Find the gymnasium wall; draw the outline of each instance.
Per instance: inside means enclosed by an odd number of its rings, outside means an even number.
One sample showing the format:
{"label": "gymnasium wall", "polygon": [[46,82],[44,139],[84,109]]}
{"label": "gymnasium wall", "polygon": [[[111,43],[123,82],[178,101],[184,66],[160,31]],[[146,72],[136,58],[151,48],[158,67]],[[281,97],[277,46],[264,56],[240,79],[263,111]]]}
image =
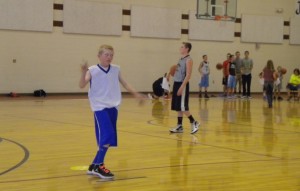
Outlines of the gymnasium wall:
{"label": "gymnasium wall", "polygon": [[[284,80],[285,85],[294,67],[300,67],[300,45],[291,45],[289,40],[290,28],[289,24],[285,24],[283,31],[285,38],[281,43],[255,43],[241,42],[241,23],[234,23],[234,32],[235,36],[232,41],[189,40],[188,30],[190,21],[186,18],[180,19],[181,35],[174,34],[174,38],[152,38],[137,36],[132,36],[129,29],[132,23],[131,15],[122,14],[122,30],[121,35],[105,35],[65,33],[63,27],[59,26],[63,20],[63,10],[53,9],[53,20],[57,21],[51,32],[40,32],[0,29],[0,94],[14,91],[20,93],[30,93],[34,90],[42,88],[51,93],[61,93],[86,92],[87,88],[82,90],[78,86],[80,75],[80,64],[87,59],[90,65],[97,63],[97,55],[98,47],[102,44],[112,44],[115,49],[114,63],[121,66],[122,76],[139,91],[151,91],[153,81],[167,72],[170,66],[177,63],[180,56],[178,51],[182,41],[189,41],[194,45],[191,54],[194,61],[194,65],[191,83],[191,91],[198,91],[199,74],[197,70],[203,54],[207,54],[211,65],[210,91],[222,91],[221,80],[222,76],[221,72],[215,69],[215,64],[224,60],[228,52],[233,53],[238,49],[242,54],[246,50],[250,50],[250,56],[254,61],[252,91],[261,92],[261,86],[258,81],[258,75],[266,63],[268,59],[272,59],[276,66],[280,65],[287,68],[288,72]],[[254,15],[281,16],[285,22],[295,15],[295,0],[238,0],[237,18],[242,18],[243,14]],[[121,4],[123,10],[131,10],[132,6],[145,6],[180,10],[182,15],[187,15],[196,9],[196,0],[93,0],[93,2]],[[63,0],[54,0],[54,4],[63,4]],[[276,13],[277,8],[283,8],[283,13]]]}

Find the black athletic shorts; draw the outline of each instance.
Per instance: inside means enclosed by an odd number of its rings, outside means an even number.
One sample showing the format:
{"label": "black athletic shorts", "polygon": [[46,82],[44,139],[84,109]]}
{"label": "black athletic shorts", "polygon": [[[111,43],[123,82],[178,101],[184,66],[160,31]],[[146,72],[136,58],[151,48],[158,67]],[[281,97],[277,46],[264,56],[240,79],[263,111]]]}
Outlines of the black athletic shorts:
{"label": "black athletic shorts", "polygon": [[224,77],[222,79],[222,85],[223,85],[227,86],[228,78],[228,76]]}
{"label": "black athletic shorts", "polygon": [[187,83],[185,89],[182,94],[181,96],[177,96],[178,89],[181,87],[182,83],[183,82],[174,82],[173,89],[172,100],[171,109],[177,111],[189,111],[189,83]]}

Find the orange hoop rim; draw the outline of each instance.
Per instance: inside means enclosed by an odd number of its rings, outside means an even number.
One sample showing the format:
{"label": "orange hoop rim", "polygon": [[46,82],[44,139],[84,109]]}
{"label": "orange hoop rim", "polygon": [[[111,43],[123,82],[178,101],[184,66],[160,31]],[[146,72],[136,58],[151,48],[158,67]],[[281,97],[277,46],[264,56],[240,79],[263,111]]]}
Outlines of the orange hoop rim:
{"label": "orange hoop rim", "polygon": [[218,21],[222,20],[226,20],[230,17],[227,16],[215,15],[214,20]]}

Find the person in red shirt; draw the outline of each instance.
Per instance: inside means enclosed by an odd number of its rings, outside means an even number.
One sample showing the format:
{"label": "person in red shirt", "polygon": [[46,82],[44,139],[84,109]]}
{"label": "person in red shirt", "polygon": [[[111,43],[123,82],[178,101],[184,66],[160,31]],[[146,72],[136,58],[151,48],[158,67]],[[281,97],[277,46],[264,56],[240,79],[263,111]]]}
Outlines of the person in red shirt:
{"label": "person in red shirt", "polygon": [[229,53],[227,53],[227,58],[223,63],[223,80],[222,78],[223,89],[224,95],[222,96],[226,97],[227,95],[227,83],[229,74],[228,69],[229,64],[230,60],[230,58],[231,54]]}
{"label": "person in red shirt", "polygon": [[264,88],[266,92],[267,101],[270,109],[271,107],[272,109],[273,95],[274,81],[277,79],[276,72],[274,68],[274,65],[272,60],[268,60],[267,63],[267,64],[263,70],[262,74],[264,81]]}

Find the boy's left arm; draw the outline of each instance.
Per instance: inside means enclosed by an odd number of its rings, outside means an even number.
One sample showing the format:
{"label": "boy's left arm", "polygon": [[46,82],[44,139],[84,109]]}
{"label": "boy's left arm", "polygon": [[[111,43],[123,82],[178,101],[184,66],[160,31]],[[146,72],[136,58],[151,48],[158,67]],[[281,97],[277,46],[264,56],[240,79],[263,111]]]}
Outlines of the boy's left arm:
{"label": "boy's left arm", "polygon": [[133,96],[141,101],[146,98],[146,96],[142,94],[137,92],[130,84],[125,81],[120,72],[119,74],[119,80],[123,87],[133,95]]}

